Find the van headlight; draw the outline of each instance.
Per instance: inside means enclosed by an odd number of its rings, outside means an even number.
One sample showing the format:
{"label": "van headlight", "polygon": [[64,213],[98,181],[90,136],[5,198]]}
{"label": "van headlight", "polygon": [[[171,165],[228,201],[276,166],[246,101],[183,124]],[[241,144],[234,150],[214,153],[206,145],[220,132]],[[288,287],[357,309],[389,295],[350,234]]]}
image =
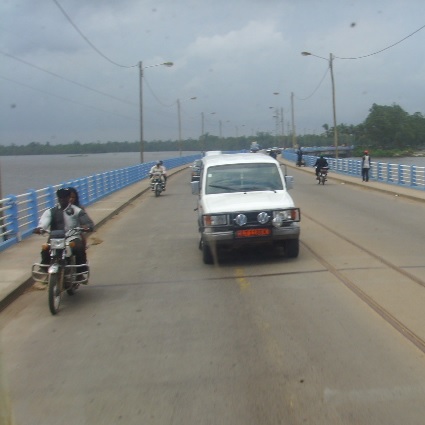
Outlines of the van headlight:
{"label": "van headlight", "polygon": [[291,209],[275,211],[273,213],[273,218],[272,222],[275,227],[279,227],[285,222],[299,222],[300,220],[300,212],[299,208],[293,208]]}
{"label": "van headlight", "polygon": [[219,226],[228,224],[227,215],[222,214],[220,215],[204,215],[203,218],[203,222],[204,226]]}

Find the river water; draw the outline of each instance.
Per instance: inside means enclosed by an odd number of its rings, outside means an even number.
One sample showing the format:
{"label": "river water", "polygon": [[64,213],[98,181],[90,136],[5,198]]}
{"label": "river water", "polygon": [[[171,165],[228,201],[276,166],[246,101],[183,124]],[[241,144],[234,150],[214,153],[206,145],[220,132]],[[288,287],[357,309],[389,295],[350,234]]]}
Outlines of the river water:
{"label": "river water", "polygon": [[[82,156],[66,155],[40,155],[18,156],[0,156],[1,184],[0,199],[10,194],[18,195],[25,193],[30,189],[39,189],[66,181],[88,176],[104,172],[140,164],[140,153],[134,152],[118,153],[90,154]],[[147,162],[178,157],[180,152],[144,152],[144,161]],[[194,155],[200,152],[182,152],[182,156]]]}

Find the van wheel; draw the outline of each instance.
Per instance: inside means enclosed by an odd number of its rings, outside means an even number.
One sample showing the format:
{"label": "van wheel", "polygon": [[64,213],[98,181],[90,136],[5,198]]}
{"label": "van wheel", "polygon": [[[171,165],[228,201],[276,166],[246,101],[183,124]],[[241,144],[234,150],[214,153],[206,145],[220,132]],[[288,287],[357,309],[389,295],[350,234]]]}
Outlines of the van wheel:
{"label": "van wheel", "polygon": [[206,264],[213,264],[214,262],[213,256],[211,251],[210,247],[201,240],[200,244],[201,246],[203,261]]}
{"label": "van wheel", "polygon": [[285,253],[288,258],[294,258],[298,257],[299,253],[299,239],[292,239],[285,241]]}

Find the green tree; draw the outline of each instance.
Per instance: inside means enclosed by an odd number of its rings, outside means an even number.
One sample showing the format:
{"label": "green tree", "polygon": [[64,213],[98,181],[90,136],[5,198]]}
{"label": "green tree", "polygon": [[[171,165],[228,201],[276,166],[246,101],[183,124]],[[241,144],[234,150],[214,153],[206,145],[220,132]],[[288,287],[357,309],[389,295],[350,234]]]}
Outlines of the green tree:
{"label": "green tree", "polygon": [[408,113],[402,109],[399,105],[395,104],[391,106],[382,106],[375,104],[373,104],[369,114],[364,123],[364,125],[366,136],[378,146],[392,149],[405,147],[406,143],[405,138],[408,125]]}

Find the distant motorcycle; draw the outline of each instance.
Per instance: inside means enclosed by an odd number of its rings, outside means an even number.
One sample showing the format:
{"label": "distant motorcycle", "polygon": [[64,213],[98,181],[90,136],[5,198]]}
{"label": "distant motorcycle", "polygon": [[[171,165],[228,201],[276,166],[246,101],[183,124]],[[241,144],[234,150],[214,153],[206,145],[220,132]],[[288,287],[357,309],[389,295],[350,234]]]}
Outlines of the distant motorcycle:
{"label": "distant motorcycle", "polygon": [[155,194],[157,198],[165,188],[165,182],[163,181],[161,173],[154,173],[151,178],[151,189]]}
{"label": "distant motorcycle", "polygon": [[66,232],[62,230],[55,230],[51,231],[49,241],[43,245],[42,249],[49,250],[51,260],[50,265],[34,263],[32,267],[32,276],[35,281],[47,284],[48,288],[48,301],[51,314],[54,315],[58,313],[63,292],[66,291],[69,295],[73,295],[81,284],[87,284],[89,277],[89,268],[88,264],[75,265],[75,257],[72,253],[73,240],[76,236],[80,236],[84,229],[77,227]]}
{"label": "distant motorcycle", "polygon": [[324,167],[320,168],[318,176],[318,184],[320,184],[324,185],[327,180],[327,176],[329,168],[330,167]]}

